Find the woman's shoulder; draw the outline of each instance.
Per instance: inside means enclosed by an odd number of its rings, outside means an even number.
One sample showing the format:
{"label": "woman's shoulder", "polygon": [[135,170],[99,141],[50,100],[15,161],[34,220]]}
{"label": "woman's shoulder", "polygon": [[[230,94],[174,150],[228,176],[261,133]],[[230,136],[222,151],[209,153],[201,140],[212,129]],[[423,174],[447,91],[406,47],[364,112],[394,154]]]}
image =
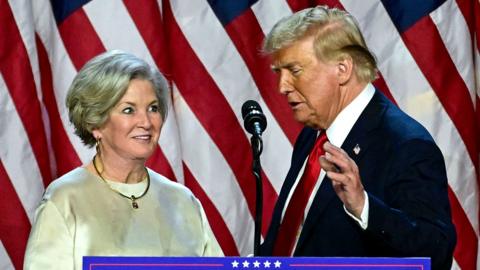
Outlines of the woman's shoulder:
{"label": "woman's shoulder", "polygon": [[78,192],[82,189],[95,182],[96,181],[91,181],[94,176],[86,169],[83,167],[77,167],[51,182],[45,191],[44,199],[49,199],[61,196],[61,197],[66,196],[73,192]]}
{"label": "woman's shoulder", "polygon": [[152,187],[156,186],[157,189],[162,190],[168,192],[173,192],[177,194],[183,194],[188,197],[195,197],[189,188],[181,184],[169,179],[166,177],[148,168],[148,170],[150,177]]}
{"label": "woman's shoulder", "polygon": [[192,193],[190,191],[190,190],[183,185],[174,181],[156,172],[149,168],[147,168],[152,184],[161,185],[163,189],[164,188],[176,189],[188,192]]}

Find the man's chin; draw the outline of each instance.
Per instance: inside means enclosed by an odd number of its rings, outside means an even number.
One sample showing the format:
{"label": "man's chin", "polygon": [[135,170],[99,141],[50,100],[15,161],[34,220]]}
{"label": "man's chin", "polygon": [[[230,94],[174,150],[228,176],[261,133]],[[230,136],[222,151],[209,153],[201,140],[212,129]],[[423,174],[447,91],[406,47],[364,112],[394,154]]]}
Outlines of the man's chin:
{"label": "man's chin", "polygon": [[294,115],[294,119],[301,124],[308,127],[315,129],[321,129],[318,123],[317,123],[310,118],[307,117],[303,115]]}
{"label": "man's chin", "polygon": [[294,114],[293,116],[296,121],[303,125],[308,125],[308,117],[306,117],[306,115],[300,112],[295,112],[294,110]]}

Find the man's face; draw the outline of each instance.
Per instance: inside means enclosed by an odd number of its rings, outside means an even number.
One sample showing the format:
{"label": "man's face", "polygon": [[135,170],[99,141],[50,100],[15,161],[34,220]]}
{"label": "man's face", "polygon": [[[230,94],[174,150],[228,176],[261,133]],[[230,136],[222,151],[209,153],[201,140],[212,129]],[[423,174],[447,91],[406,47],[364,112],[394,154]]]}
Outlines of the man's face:
{"label": "man's face", "polygon": [[326,63],[321,61],[316,57],[313,46],[313,37],[306,37],[276,52],[272,56],[273,64],[272,68],[279,76],[278,85],[279,91],[287,97],[288,102],[292,109],[296,120],[305,125],[317,129],[326,129],[335,118],[339,111],[341,102],[340,87],[338,76],[338,66],[334,63]]}

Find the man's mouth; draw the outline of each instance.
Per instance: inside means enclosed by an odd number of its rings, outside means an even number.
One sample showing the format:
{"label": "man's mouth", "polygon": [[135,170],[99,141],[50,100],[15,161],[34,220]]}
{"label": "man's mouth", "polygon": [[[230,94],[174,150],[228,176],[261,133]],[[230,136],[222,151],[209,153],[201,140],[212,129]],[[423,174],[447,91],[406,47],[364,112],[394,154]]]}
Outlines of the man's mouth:
{"label": "man's mouth", "polygon": [[292,109],[294,109],[300,104],[302,103],[300,102],[295,102],[291,101],[293,102],[289,102],[289,106],[290,105]]}

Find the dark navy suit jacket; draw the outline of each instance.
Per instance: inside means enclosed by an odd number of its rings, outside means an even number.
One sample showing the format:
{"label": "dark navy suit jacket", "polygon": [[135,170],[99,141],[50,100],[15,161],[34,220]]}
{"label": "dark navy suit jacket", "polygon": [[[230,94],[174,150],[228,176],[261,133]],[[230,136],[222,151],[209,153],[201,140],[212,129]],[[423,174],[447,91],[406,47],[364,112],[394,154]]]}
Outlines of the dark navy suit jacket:
{"label": "dark navy suit jacket", "polygon": [[[391,103],[384,95],[377,91],[349,133],[342,147],[358,165],[362,182],[369,198],[369,216],[367,229],[363,230],[345,211],[342,203],[335,193],[330,180],[325,178],[317,193],[307,216],[293,256],[373,256],[396,257],[432,257],[432,269],[450,269],[453,251],[456,241],[455,229],[452,223],[447,189],[448,189],[444,160],[441,152],[426,129]],[[316,139],[317,131],[310,128],[304,128],[298,137],[294,147],[291,166],[278,198],[267,236],[261,247],[261,255],[268,256],[272,254],[273,245],[277,236],[282,210],[289,192]],[[357,144],[361,148],[357,155],[353,150]]]}

